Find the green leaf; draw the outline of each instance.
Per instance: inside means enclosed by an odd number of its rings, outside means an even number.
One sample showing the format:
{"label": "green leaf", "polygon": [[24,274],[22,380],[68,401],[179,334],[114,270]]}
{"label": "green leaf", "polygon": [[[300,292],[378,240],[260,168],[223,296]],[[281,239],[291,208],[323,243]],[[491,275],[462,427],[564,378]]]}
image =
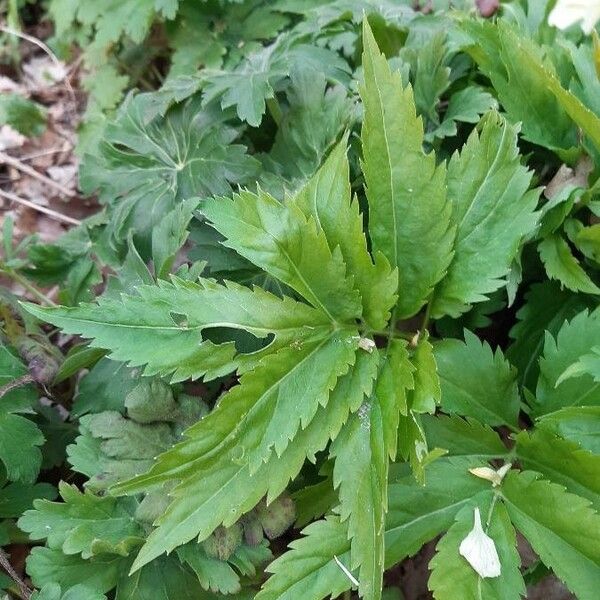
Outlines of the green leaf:
{"label": "green leaf", "polygon": [[38,498],[45,498],[51,500],[56,497],[56,491],[55,487],[47,483],[24,484],[19,482],[12,482],[0,488],[0,519],[20,517],[23,512],[32,507],[34,500]]}
{"label": "green leaf", "polygon": [[360,568],[359,591],[363,598],[380,598],[383,583],[385,514],[387,510],[388,461],[395,456],[397,447],[398,416],[406,402],[402,390],[413,386],[413,381],[405,344],[395,342],[388,350],[380,367],[380,371],[389,371],[387,377],[393,379],[397,392],[391,394],[384,383],[383,388],[378,380],[373,396],[365,400],[357,412],[350,419],[331,446],[330,455],[335,461],[333,475],[334,487],[339,488],[340,505],[337,510],[342,521],[348,520],[348,535],[351,539],[351,570]]}
{"label": "green leaf", "polygon": [[577,259],[572,253],[566,241],[558,234],[552,234],[540,242],[538,246],[540,257],[544,265],[549,278],[559,281],[561,285],[575,292],[582,292],[592,294],[600,294],[600,289],[590,278],[582,267]]}
{"label": "green leaf", "polygon": [[535,398],[530,401],[533,415],[538,417],[566,407],[587,406],[600,406],[600,383],[594,381],[590,375],[584,374],[558,381],[562,374],[573,364],[597,345],[600,333],[600,314],[597,310],[591,314],[584,310],[570,321],[563,324],[555,338],[546,333],[543,356],[540,361],[540,375],[537,385]]}
{"label": "green leaf", "polygon": [[488,295],[506,284],[506,278],[525,238],[533,232],[537,224],[537,216],[534,212],[539,192],[535,191],[527,192],[531,181],[531,173],[520,163],[517,145],[518,128],[512,126],[496,113],[489,113],[470,136],[460,154],[454,153],[448,165],[448,198],[452,207],[452,222],[456,229],[454,255],[446,277],[439,283],[434,294],[432,313],[435,318],[447,314],[455,318],[468,310],[473,303],[488,300]]}
{"label": "green leaf", "polygon": [[195,283],[173,278],[171,282],[159,281],[157,286],[140,286],[135,296],[122,295],[119,299],[103,298],[95,305],[84,305],[74,308],[41,308],[35,305],[27,305],[27,310],[40,318],[59,326],[66,332],[77,333],[93,339],[90,346],[111,349],[110,357],[116,360],[128,361],[131,366],[145,366],[145,375],[162,374],[176,381],[203,376],[207,379],[236,370],[235,349],[232,342],[216,345],[201,336],[204,329],[219,327],[244,329],[259,339],[275,333],[277,343],[290,343],[314,335],[326,325],[327,319],[322,313],[288,298],[280,299],[258,288],[251,290],[233,283],[221,285],[205,279]]}
{"label": "green leaf", "polygon": [[544,564],[552,569],[556,574],[580,600],[592,600],[596,598],[600,579],[600,547],[596,541],[600,535],[600,515],[591,509],[589,501],[567,492],[560,486],[543,479],[538,479],[536,474],[531,472],[517,473],[513,471],[507,475],[502,486],[502,493],[507,510],[513,524],[527,539]]}
{"label": "green leaf", "polygon": [[440,382],[433,347],[429,341],[426,331],[421,337],[411,357],[411,361],[414,366],[414,389],[411,391],[409,403],[412,411],[419,413],[434,413],[441,400],[441,393]]}
{"label": "green leaf", "polygon": [[477,457],[486,460],[500,458],[508,452],[497,433],[490,427],[481,423],[475,419],[469,418],[464,419],[458,416],[437,415],[439,416],[423,415],[422,422],[426,438],[432,446],[446,449],[449,456]]}
{"label": "green leaf", "polygon": [[[44,437],[38,427],[30,420],[16,413],[25,413],[30,412],[33,404],[37,398],[34,388],[30,385],[25,385],[9,391],[0,400],[0,460],[4,465],[9,480],[30,483],[35,480],[40,468],[42,456],[39,448],[44,442]],[[20,360],[14,356],[6,346],[0,344],[0,386],[8,385],[15,380],[27,374],[27,370]]]}
{"label": "green leaf", "polygon": [[490,110],[497,109],[497,102],[491,94],[485,91],[479,86],[471,84],[463,89],[451,95],[443,120],[437,128],[425,134],[425,140],[431,142],[436,138],[443,138],[453,136],[457,134],[457,122],[472,123],[477,123],[482,115]]}
{"label": "green leaf", "polygon": [[322,167],[298,193],[293,200],[306,216],[313,218],[319,230],[323,232],[333,253],[338,246],[353,280],[354,285],[360,294],[363,306],[363,318],[369,326],[376,330],[384,329],[390,317],[390,310],[396,301],[397,275],[392,273],[388,262],[383,254],[378,254],[374,265],[368,252],[357,200],[352,201],[349,177],[349,167],[345,148],[346,142],[344,138],[334,149]]}
{"label": "green leaf", "polygon": [[38,136],[42,134],[46,128],[46,111],[38,104],[18,94],[4,92],[0,97],[0,125],[8,125],[20,133],[26,136]]}
{"label": "green leaf", "polygon": [[123,246],[130,230],[134,231],[142,255],[149,254],[152,230],[161,223],[164,214],[174,209],[177,204],[192,197],[217,194],[225,195],[231,192],[231,185],[248,181],[257,174],[258,162],[247,155],[244,147],[233,143],[239,133],[221,123],[224,118],[201,109],[196,101],[188,101],[171,109],[165,117],[152,115],[153,96],[149,94],[141,94],[127,99],[120,109],[117,119],[106,127],[98,156],[86,155],[81,168],[80,184],[83,191],[90,194],[100,190],[100,199],[114,207],[109,228],[111,238],[118,248]]}
{"label": "green leaf", "polygon": [[596,510],[600,509],[600,457],[584,449],[579,448],[577,444],[559,437],[542,428],[536,428],[532,433],[522,432],[516,436],[516,454],[524,468],[539,472],[544,476],[554,482],[563,485],[570,492],[590,500]]}
{"label": "green leaf", "polygon": [[31,600],[80,600],[84,598],[87,600],[106,600],[106,596],[84,585],[77,585],[68,589],[63,592],[60,585],[55,583],[47,583],[40,591],[36,591],[31,595]]}
{"label": "green leaf", "polygon": [[107,592],[115,587],[124,560],[122,556],[108,555],[103,555],[84,560],[78,555],[66,555],[60,550],[43,547],[37,547],[32,550],[27,559],[27,571],[36,587],[42,587],[47,584],[58,583],[64,590],[79,585],[84,585],[97,593]]}
{"label": "green leaf", "polygon": [[477,506],[480,510],[484,532],[494,541],[501,567],[500,576],[482,578],[477,573],[459,552],[459,547],[462,541],[469,533],[473,527],[474,511],[472,507],[465,508],[459,512],[454,523],[436,546],[437,553],[430,563],[431,573],[428,586],[436,600],[452,600],[456,598],[484,598],[488,600],[518,600],[526,594],[525,585],[519,569],[520,557],[517,551],[516,535],[505,508],[501,503],[496,503],[491,510],[492,492],[478,497]]}
{"label": "green leaf", "polygon": [[558,436],[574,442],[583,448],[600,456],[600,406],[583,407],[577,407],[565,408],[542,416],[537,422],[537,427],[551,432]]}
{"label": "green leaf", "polygon": [[294,203],[283,204],[261,190],[257,195],[244,190],[232,199],[221,198],[208,200],[202,207],[203,212],[211,222],[213,227],[227,239],[222,244],[229,247],[296,291],[310,303],[328,316],[331,321],[344,321],[360,317],[362,310],[358,293],[354,290],[340,249],[330,250],[326,237],[314,218],[305,216]]}
{"label": "green leaf", "polygon": [[[386,520],[385,544],[386,548],[386,567],[390,567],[418,551],[423,544],[431,540],[451,526],[458,511],[465,506],[475,506],[473,498],[489,489],[489,483],[470,474],[467,469],[476,464],[471,460],[442,458],[428,465],[428,484],[423,487],[405,469],[389,484],[389,509]],[[300,596],[307,600],[319,600],[329,596],[336,597],[352,586],[352,582],[337,564],[335,557],[348,569],[350,568],[350,542],[347,538],[347,528],[334,517],[329,517],[325,520],[313,523],[303,530],[305,537],[290,543],[291,550],[280,557],[266,569],[274,574],[269,578],[256,600],[294,600]]]}
{"label": "green leaf", "polygon": [[507,357],[518,369],[520,378],[528,389],[534,389],[539,371],[538,361],[543,349],[545,333],[547,331],[552,335],[556,335],[564,321],[570,319],[587,307],[591,307],[588,297],[577,295],[565,290],[561,290],[558,284],[549,281],[532,285],[525,295],[525,303],[516,314],[518,321],[510,331],[510,336],[514,341],[509,347],[506,353]]}
{"label": "green leaf", "polygon": [[427,300],[434,286],[443,276],[451,260],[453,234],[450,227],[450,206],[446,198],[444,166],[437,166],[434,154],[423,154],[423,127],[421,119],[417,118],[411,87],[403,88],[399,73],[391,71],[386,59],[379,51],[365,19],[363,37],[364,47],[363,64],[365,80],[361,93],[365,111],[361,136],[363,148],[363,167],[369,204],[369,229],[374,251],[383,253],[393,267],[398,267],[400,285],[397,317],[413,316]]}
{"label": "green leaf", "polygon": [[19,520],[19,527],[28,533],[33,540],[47,539],[48,547],[62,550],[66,555],[79,554],[85,559],[100,554],[115,554],[126,556],[136,547],[142,543],[144,532],[132,517],[136,503],[108,497],[101,497],[88,493],[81,493],[76,488],[62,482],[59,487],[63,502],[51,502],[47,500],[35,500],[33,510],[27,510]]}
{"label": "green leaf", "polygon": [[327,79],[334,81],[347,82],[349,69],[347,63],[335,53],[328,49],[298,42],[300,38],[291,36],[281,35],[271,45],[260,48],[251,54],[236,68],[230,71],[204,70],[203,75],[204,105],[220,98],[221,109],[235,107],[238,118],[254,127],[259,126],[266,108],[266,101],[274,97],[276,87],[281,87],[288,75],[298,66],[310,67],[323,73]]}
{"label": "green leaf", "polygon": [[127,395],[137,384],[141,376],[139,369],[130,369],[123,363],[105,358],[101,358],[81,379],[78,384],[78,388],[74,400],[72,412],[73,416],[80,417],[87,413],[100,413],[106,411],[124,411],[124,399]]}
{"label": "green leaf", "polygon": [[505,20],[497,23],[471,21],[464,21],[463,27],[473,40],[473,45],[467,49],[482,70],[491,80],[494,88],[512,123],[522,122],[524,138],[558,152],[565,157],[574,157],[578,144],[576,124],[593,140],[596,147],[600,147],[600,120],[572,94],[562,87],[552,64],[543,58],[543,49],[525,36],[519,33]]}
{"label": "green leaf", "polygon": [[360,350],[353,369],[343,377],[353,357],[353,345],[346,339],[334,335],[304,345],[300,348],[285,348],[240,378],[240,383],[223,397],[214,411],[186,432],[186,440],[161,456],[150,472],[115,488],[116,493],[135,493],[161,482],[176,480],[181,482],[172,493],[173,502],[159,521],[160,527],[151,534],[136,560],[134,568],[138,568],[163,552],[168,551],[196,536],[202,541],[219,525],[230,526],[243,514],[255,506],[266,492],[271,500],[281,493],[291,477],[296,475],[305,459],[323,448],[328,440],[336,436],[350,409],[356,410],[370,387],[376,366],[374,355]]}
{"label": "green leaf", "polygon": [[304,537],[289,543],[290,550],[267,567],[267,571],[273,574],[256,597],[256,600],[295,600],[300,597],[304,600],[319,600],[330,596],[334,599],[352,586],[351,582],[335,561],[335,555],[348,569],[348,556],[344,561],[342,557],[348,550],[347,528],[335,517],[329,517],[325,520],[318,521],[311,524],[302,531]]}
{"label": "green leaf", "polygon": [[441,406],[444,411],[478,419],[483,423],[493,426],[507,424],[516,428],[520,404],[515,369],[507,362],[499,348],[494,353],[486,342],[482,342],[471,332],[465,330],[465,343],[452,339],[443,340],[435,345],[435,356],[441,383]]}
{"label": "green leaf", "polygon": [[291,74],[291,85],[286,91],[289,107],[283,114],[269,154],[261,159],[266,167],[294,183],[312,176],[321,164],[327,152],[343,131],[351,122],[351,105],[347,97],[347,90],[342,86],[328,87],[326,79],[321,72],[301,66]]}

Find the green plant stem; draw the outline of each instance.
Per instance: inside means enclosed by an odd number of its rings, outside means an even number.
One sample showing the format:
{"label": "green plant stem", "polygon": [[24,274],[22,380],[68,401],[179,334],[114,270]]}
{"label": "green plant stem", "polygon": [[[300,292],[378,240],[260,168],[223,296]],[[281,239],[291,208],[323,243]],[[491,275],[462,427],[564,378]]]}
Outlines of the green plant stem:
{"label": "green plant stem", "polygon": [[12,269],[8,269],[5,267],[0,269],[0,271],[6,275],[11,278],[23,287],[33,295],[38,300],[43,304],[47,306],[56,306],[56,304],[35,287],[25,278],[17,272]]}
{"label": "green plant stem", "polygon": [[273,119],[278,127],[280,127],[283,118],[283,114],[279,102],[275,96],[271,97],[273,98],[268,98],[266,101],[267,108]]}

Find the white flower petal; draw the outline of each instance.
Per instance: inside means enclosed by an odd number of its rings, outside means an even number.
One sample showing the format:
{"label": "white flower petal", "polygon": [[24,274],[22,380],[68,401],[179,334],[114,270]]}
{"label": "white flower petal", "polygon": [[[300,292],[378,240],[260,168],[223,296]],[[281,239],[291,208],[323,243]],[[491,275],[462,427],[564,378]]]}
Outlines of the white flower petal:
{"label": "white flower petal", "polygon": [[463,556],[480,577],[485,578],[494,578],[500,576],[501,572],[501,566],[497,551],[494,542],[483,530],[481,523],[479,508],[475,508],[474,513],[474,526],[470,533],[463,539],[460,545],[459,550],[460,555]]}
{"label": "white flower petal", "polygon": [[574,24],[579,22],[582,29],[586,34],[590,34],[598,20],[600,20],[600,0],[558,0],[558,1],[548,17],[548,23],[560,29],[565,29]]}

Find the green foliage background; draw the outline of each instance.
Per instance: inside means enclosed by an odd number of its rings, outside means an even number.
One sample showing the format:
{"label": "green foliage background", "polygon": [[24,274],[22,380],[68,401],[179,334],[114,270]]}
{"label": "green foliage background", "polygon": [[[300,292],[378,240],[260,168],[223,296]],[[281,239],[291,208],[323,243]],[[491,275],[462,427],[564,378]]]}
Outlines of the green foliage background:
{"label": "green foliage background", "polygon": [[[66,57],[74,44],[84,48],[89,103],[80,134],[80,189],[100,201],[103,209],[50,245],[30,238],[14,243],[11,219],[4,220],[2,272],[32,288],[39,303],[24,302],[2,290],[0,368],[0,546],[31,545],[26,568],[37,600],[245,599],[398,598],[401,591],[385,584],[384,573],[437,539],[428,586],[435,599],[517,599],[552,571],[578,598],[594,600],[600,583],[600,210],[597,163],[600,151],[599,56],[597,36],[585,37],[576,26],[562,33],[546,24],[553,2],[506,1],[491,19],[481,19],[471,2],[433,2],[431,12],[415,10],[411,2],[332,1],[52,0],[47,7],[56,27],[52,46]],[[482,577],[459,551],[478,508],[502,566],[499,577]],[[2,98],[0,117],[26,134],[45,121],[40,107]],[[537,557],[532,565],[521,565],[516,533],[527,539]],[[58,284],[61,306],[50,306],[40,289]],[[12,595],[21,593],[10,579],[0,579]]]}

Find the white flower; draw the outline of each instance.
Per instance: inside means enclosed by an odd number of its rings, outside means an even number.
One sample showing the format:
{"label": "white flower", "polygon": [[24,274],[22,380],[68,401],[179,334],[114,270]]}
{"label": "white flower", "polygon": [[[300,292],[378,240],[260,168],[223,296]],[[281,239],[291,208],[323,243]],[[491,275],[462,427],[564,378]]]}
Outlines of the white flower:
{"label": "white flower", "polygon": [[467,561],[480,577],[485,578],[494,578],[500,576],[501,568],[499,557],[493,540],[482,529],[479,507],[474,509],[474,526],[470,533],[462,540],[459,548],[459,552]]}
{"label": "white flower", "polygon": [[548,17],[548,23],[560,29],[566,29],[575,23],[579,22],[582,29],[587,35],[591,33],[600,17],[600,0],[558,0],[555,6]]}

